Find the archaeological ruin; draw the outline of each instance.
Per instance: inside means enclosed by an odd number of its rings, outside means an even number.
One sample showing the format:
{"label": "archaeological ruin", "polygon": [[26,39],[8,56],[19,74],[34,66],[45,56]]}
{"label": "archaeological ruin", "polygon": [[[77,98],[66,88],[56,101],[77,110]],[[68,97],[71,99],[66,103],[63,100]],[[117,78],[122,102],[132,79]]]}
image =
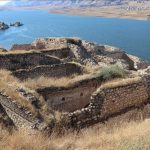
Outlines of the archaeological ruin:
{"label": "archaeological ruin", "polygon": [[150,67],[149,63],[144,61],[137,57],[128,54],[124,51],[118,48],[105,45],[99,45],[76,38],[41,38],[30,44],[17,45],[16,44],[12,46],[11,50],[0,52],[0,62],[0,108],[4,111],[0,111],[1,115],[3,112],[9,118],[11,125],[20,128],[36,129],[41,131],[46,130],[52,130],[58,124],[60,124],[66,128],[77,128],[79,129],[100,122],[104,122],[110,118],[129,113],[128,118],[137,118],[140,113],[143,118],[150,116],[149,106],[150,102]]}

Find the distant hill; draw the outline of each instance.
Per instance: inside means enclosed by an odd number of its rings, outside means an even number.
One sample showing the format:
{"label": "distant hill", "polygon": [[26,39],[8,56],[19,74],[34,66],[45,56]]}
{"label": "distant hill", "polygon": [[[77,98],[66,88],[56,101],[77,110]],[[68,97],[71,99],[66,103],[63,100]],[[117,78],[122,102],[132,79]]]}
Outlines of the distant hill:
{"label": "distant hill", "polygon": [[23,0],[17,1],[18,0],[13,0],[8,3],[4,6],[0,6],[0,10],[15,9],[40,9],[47,10],[51,13],[70,14],[77,15],[96,16],[124,18],[141,19],[149,19],[150,13],[150,0],[45,0],[41,1],[37,0],[30,0],[32,1],[27,0]]}
{"label": "distant hill", "polygon": [[38,2],[40,1],[36,0],[33,0],[35,1],[13,1],[8,3],[7,5],[12,6],[33,6],[48,5],[46,4],[53,5],[61,5],[70,6],[68,5],[73,6],[71,5],[78,6],[91,6],[95,7],[100,6],[106,6],[121,5],[128,4],[132,2],[143,3],[149,1],[150,1],[150,0],[56,0],[58,1],[54,0],[47,0]]}

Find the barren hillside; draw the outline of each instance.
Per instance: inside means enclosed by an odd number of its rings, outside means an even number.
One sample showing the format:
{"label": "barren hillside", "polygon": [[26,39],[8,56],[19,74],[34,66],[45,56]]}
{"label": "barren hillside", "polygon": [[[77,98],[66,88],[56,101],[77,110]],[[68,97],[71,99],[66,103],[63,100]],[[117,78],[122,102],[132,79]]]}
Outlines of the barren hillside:
{"label": "barren hillside", "polygon": [[18,6],[24,6],[43,5],[47,4],[54,5],[63,5],[68,6],[66,5],[75,6],[92,6],[90,7],[96,6],[94,7],[101,6],[110,6],[115,5],[113,6],[120,5],[130,5],[132,3],[142,4],[145,3],[145,4],[150,0],[141,0],[143,1],[135,0],[56,0],[58,1],[52,0],[47,0],[39,2],[39,1],[34,0],[34,1],[25,2],[21,1],[20,2],[18,1],[13,1],[8,3],[7,5]]}
{"label": "barren hillside", "polygon": [[0,6],[0,9],[6,10],[9,9],[40,9],[49,11],[51,13],[59,13],[75,15],[97,16],[104,17],[113,17],[122,18],[141,19],[149,19],[150,11],[150,1],[148,0],[141,0],[143,1],[137,0],[131,0],[133,1],[125,0],[56,0],[58,1],[52,0],[47,0],[45,1],[19,1],[12,1],[3,6]]}

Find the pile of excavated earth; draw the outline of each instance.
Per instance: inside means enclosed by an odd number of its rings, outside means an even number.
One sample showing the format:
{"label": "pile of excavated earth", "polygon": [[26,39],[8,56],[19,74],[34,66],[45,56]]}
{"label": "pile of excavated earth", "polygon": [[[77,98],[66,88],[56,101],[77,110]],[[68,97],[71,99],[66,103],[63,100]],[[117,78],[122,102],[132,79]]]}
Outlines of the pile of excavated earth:
{"label": "pile of excavated earth", "polygon": [[67,128],[78,129],[89,126],[96,123],[105,121],[111,118],[119,116],[126,116],[126,119],[138,119],[141,113],[143,118],[150,117],[150,67],[148,63],[134,56],[128,54],[118,48],[105,45],[99,45],[75,38],[42,38],[37,40],[32,43],[33,44],[13,45],[11,50],[0,49],[0,119],[0,124],[4,127],[10,128],[15,127],[19,129],[23,128],[50,132],[56,128]]}

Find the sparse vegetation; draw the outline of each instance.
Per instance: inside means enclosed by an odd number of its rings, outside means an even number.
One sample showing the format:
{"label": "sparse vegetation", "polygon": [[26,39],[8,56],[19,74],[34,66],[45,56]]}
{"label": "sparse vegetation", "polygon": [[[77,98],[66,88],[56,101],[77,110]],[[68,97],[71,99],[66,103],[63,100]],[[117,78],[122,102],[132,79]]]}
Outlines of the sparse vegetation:
{"label": "sparse vegetation", "polygon": [[109,66],[105,67],[104,67],[100,70],[99,75],[100,76],[102,77],[104,81],[110,80],[116,78],[120,78],[125,76],[125,70],[120,66],[116,64],[112,65]]}
{"label": "sparse vegetation", "polygon": [[22,83],[22,84],[31,89],[36,89],[42,87],[49,87],[53,86],[55,87],[64,86],[64,87],[69,85],[70,83],[71,85],[71,78],[64,77],[62,78],[50,78],[42,76],[41,77],[33,79],[28,79]]}
{"label": "sparse vegetation", "polygon": [[124,69],[119,66],[115,64],[116,65],[111,65],[107,67],[101,68],[102,69],[98,68],[92,69],[90,70],[88,67],[88,74],[80,75],[76,75],[76,74],[69,77],[55,78],[51,77],[46,77],[42,76],[38,78],[30,79],[30,78],[23,82],[21,83],[26,87],[27,87],[31,89],[35,89],[43,87],[68,87],[79,81],[85,80],[86,79],[90,79],[94,77],[103,77],[101,78],[105,81],[110,80],[116,78],[120,78],[125,77],[126,73],[125,73]]}
{"label": "sparse vegetation", "polygon": [[30,78],[26,80],[23,82],[22,83],[24,86],[30,89],[35,89],[45,87],[68,87],[79,81],[86,79],[89,79],[95,76],[92,74],[77,75],[75,74],[69,77],[56,78],[50,77],[46,77],[42,76],[37,78],[32,79]]}
{"label": "sparse vegetation", "polygon": [[[14,101],[14,100],[24,108],[25,108],[31,112],[34,118],[35,117],[39,116],[42,117],[44,121],[48,124],[50,123],[54,116],[53,117],[53,112],[48,106],[45,102],[45,101],[42,96],[41,96],[36,92],[33,90],[26,88],[18,79],[11,75],[11,72],[6,70],[0,70],[0,92],[4,93],[8,96]],[[23,88],[27,90],[27,91],[31,93],[38,98],[39,101],[38,102],[40,106],[40,109],[38,109],[33,105],[32,105],[30,101],[27,101],[25,97],[20,94],[15,90],[18,88]]]}
{"label": "sparse vegetation", "polygon": [[31,103],[30,103],[22,96],[17,92],[16,91],[17,87],[18,87],[22,86],[16,78],[12,76],[10,71],[5,70],[1,69],[3,70],[0,70],[0,92],[5,93],[7,94],[5,95],[8,95],[11,99],[16,101],[24,107],[27,108],[29,108],[34,114],[35,110]]}
{"label": "sparse vegetation", "polygon": [[95,127],[87,129],[82,130],[80,133],[68,133],[62,136],[57,137],[59,136],[52,135],[51,137],[48,137],[41,133],[28,134],[28,132],[24,131],[19,131],[15,132],[11,135],[5,134],[7,135],[1,134],[0,135],[0,147],[1,149],[10,150],[22,150],[20,149],[29,150],[76,150],[74,149],[83,150],[85,149],[90,150],[149,150],[150,148],[150,130],[149,126],[150,124],[150,120],[146,120],[140,123],[138,122],[123,123],[117,127],[115,126],[108,127],[104,126],[100,127]]}
{"label": "sparse vegetation", "polygon": [[134,77],[136,78],[131,78],[119,79],[115,79],[111,81],[107,82],[104,83],[101,87],[101,89],[113,88],[121,86],[127,86],[125,85],[136,83],[140,81],[142,79],[139,77]]}

